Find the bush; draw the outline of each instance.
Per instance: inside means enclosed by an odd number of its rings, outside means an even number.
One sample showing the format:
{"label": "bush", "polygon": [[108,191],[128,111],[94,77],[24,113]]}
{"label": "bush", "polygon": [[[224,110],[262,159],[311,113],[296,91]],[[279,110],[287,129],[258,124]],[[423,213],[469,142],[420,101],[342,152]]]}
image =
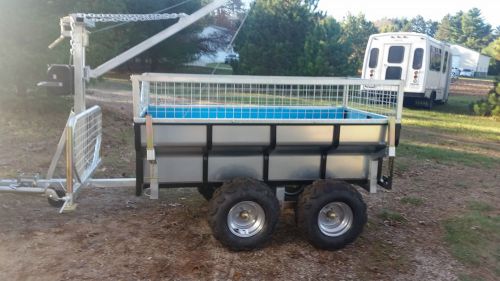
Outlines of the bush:
{"label": "bush", "polygon": [[482,116],[487,116],[500,117],[500,85],[497,77],[497,82],[495,83],[495,87],[488,95],[486,99],[482,99],[478,101],[471,103],[470,107],[474,114]]}

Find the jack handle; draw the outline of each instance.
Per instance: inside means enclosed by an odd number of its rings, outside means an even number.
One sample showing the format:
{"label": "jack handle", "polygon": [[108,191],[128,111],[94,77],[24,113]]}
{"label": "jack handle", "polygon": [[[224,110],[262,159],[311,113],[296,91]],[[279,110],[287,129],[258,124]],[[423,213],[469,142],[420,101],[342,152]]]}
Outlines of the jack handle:
{"label": "jack handle", "polygon": [[53,49],[54,48],[62,42],[64,41],[65,37],[62,35],[59,37],[48,46],[49,49]]}

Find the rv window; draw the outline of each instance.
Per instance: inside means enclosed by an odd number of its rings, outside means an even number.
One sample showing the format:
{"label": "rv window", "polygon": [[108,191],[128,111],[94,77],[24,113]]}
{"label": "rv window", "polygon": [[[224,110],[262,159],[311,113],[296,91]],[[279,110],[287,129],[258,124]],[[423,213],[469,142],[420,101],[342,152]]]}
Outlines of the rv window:
{"label": "rv window", "polygon": [[424,51],[423,48],[417,48],[416,50],[415,48],[413,59],[413,69],[417,70],[422,68],[423,56]]}
{"label": "rv window", "polygon": [[369,64],[369,68],[373,68],[377,67],[378,60],[379,50],[378,48],[372,48],[370,52]]}
{"label": "rv window", "polygon": [[401,79],[402,69],[401,67],[387,67],[386,71],[385,80],[399,80]]}
{"label": "rv window", "polygon": [[400,63],[403,61],[404,55],[404,47],[402,46],[392,46],[389,48],[388,61],[390,63]]}
{"label": "rv window", "polygon": [[440,71],[441,69],[441,58],[442,56],[441,49],[431,46],[430,49],[430,60],[429,69],[435,71]]}
{"label": "rv window", "polygon": [[443,67],[443,71],[441,72],[446,73],[448,61],[448,51],[445,52]]}

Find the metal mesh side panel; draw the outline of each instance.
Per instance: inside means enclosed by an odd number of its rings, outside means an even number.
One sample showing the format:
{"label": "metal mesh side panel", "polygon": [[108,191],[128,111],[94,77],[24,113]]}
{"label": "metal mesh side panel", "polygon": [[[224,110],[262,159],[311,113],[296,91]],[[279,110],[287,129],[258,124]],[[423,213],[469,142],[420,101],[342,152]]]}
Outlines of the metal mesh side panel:
{"label": "metal mesh side panel", "polygon": [[[367,119],[367,113],[381,115],[381,117],[396,116],[398,109],[399,82],[390,83],[373,81],[361,83],[359,79],[343,79],[339,82],[334,79],[330,82],[326,79],[322,79],[315,84],[313,77],[307,84],[294,81],[294,77],[280,78],[280,83],[273,83],[273,77],[269,77],[264,83],[248,82],[246,78],[235,76],[231,78],[218,76],[208,77],[204,76],[199,82],[193,82],[194,78],[190,75],[186,81],[182,81],[182,76],[176,76],[174,81],[168,81],[168,75],[164,78],[156,76],[152,79],[146,75],[140,77],[139,110],[142,114],[147,110],[154,116],[162,116],[160,111],[168,110],[169,114],[164,114],[162,118],[182,118],[191,112],[202,109],[211,111],[202,118],[215,119],[238,119],[230,111],[246,112],[250,109],[252,114],[244,117],[251,120],[257,116],[261,119],[274,119],[277,115],[281,119],[296,119],[307,118],[311,119],[311,115],[300,114],[300,110],[305,110],[322,119],[339,119],[338,115],[341,109],[356,109],[347,118],[352,119]],[[276,114],[278,110],[283,110],[282,114]],[[230,79],[235,82],[225,82]]]}
{"label": "metal mesh side panel", "polygon": [[75,117],[76,119],[73,126],[73,166],[77,179],[82,183],[88,180],[100,161],[100,150],[102,130],[102,114],[100,110],[89,110]]}

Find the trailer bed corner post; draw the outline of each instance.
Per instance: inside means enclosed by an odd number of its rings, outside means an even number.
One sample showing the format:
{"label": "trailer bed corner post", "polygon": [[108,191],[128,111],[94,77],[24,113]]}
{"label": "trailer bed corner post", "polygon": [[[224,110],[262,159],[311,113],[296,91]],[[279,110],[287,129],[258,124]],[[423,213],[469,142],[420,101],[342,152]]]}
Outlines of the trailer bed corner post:
{"label": "trailer bed corner post", "polygon": [[373,159],[369,160],[369,177],[368,181],[369,187],[369,192],[371,193],[375,193],[377,192],[378,178],[377,180],[379,165],[379,160],[377,159]]}
{"label": "trailer bed corner post", "polygon": [[150,166],[150,199],[159,199],[159,181],[158,177],[159,175],[158,171],[158,167],[155,150],[154,145],[154,138],[153,123],[151,115],[147,114],[146,117],[146,149],[147,159]]}

